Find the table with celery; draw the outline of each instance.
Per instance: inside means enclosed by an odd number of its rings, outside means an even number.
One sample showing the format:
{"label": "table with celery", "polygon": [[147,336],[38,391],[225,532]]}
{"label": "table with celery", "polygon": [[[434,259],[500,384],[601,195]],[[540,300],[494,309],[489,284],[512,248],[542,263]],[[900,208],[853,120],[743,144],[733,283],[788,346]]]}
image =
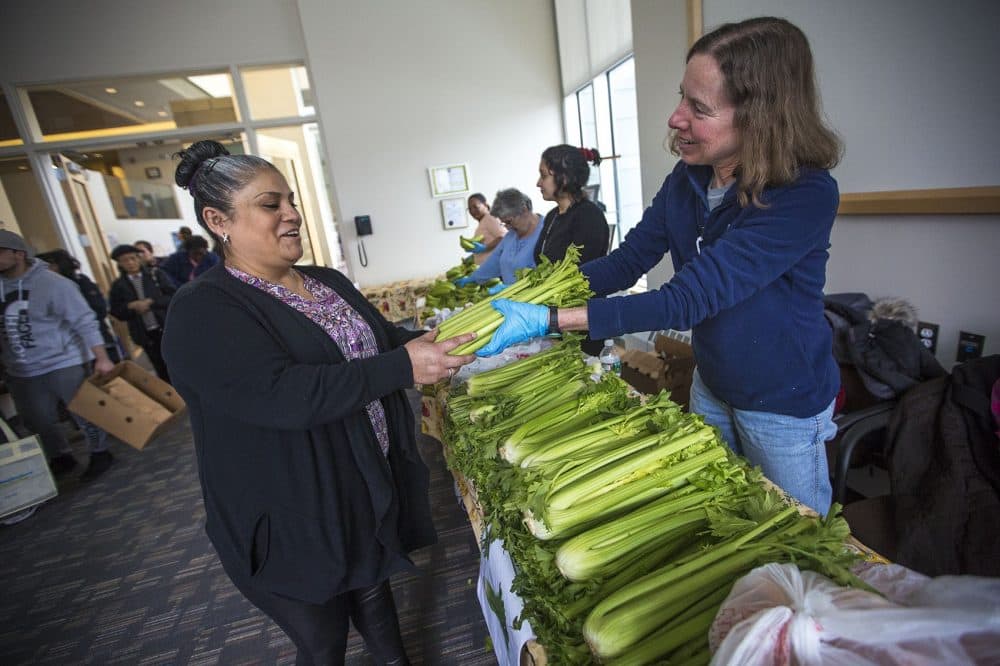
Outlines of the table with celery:
{"label": "table with celery", "polygon": [[[495,643],[527,621],[547,660],[553,663],[708,663],[708,629],[734,581],[761,563],[786,561],[818,571],[843,584],[864,586],[849,571],[860,555],[846,544],[850,535],[845,521],[834,513],[823,519],[800,509],[743,460],[732,454],[700,416],[683,412],[664,392],[643,401],[619,378],[607,375],[596,378],[580,352],[578,339],[571,337],[542,352],[457,383],[425,401],[427,427],[443,441],[449,466],[464,485],[471,519],[483,521],[482,545],[487,549],[497,540],[514,565],[509,589],[492,590],[491,609],[498,609],[497,597],[511,593],[519,599],[517,617],[504,617],[504,636],[492,636]],[[503,652],[509,664],[523,658],[512,649]]]}

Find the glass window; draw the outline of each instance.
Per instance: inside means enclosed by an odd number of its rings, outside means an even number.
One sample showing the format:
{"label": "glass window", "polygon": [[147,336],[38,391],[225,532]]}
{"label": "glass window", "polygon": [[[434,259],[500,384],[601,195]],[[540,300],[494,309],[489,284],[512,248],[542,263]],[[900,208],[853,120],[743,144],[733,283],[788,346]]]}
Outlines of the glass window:
{"label": "glass window", "polygon": [[606,206],[610,219],[617,222],[613,243],[623,239],[641,218],[644,207],[642,199],[634,60],[630,57],[597,78],[590,84],[564,100],[565,123],[567,141],[585,147],[595,147],[606,157],[616,157],[604,160],[598,168],[592,168],[589,185],[596,194],[595,198]]}
{"label": "glass window", "polygon": [[[601,76],[594,80],[593,84],[594,96],[596,142],[587,146],[598,148],[603,157],[615,154],[615,145],[611,127],[609,95],[607,77]],[[598,183],[602,184],[596,198],[605,208],[609,215],[609,222],[618,223],[617,214],[616,165],[614,160],[605,160],[597,167],[591,167],[591,184]],[[618,239],[616,232],[614,240]]]}
{"label": "glass window", "polygon": [[624,238],[625,234],[640,220],[644,209],[642,198],[635,80],[634,59],[630,58],[609,72],[608,77],[611,113],[611,125],[614,137],[614,150],[619,157],[614,163],[617,179],[620,238]]}
{"label": "glass window", "polygon": [[0,147],[6,146],[21,145],[22,143],[17,130],[9,104],[4,94],[0,91]]}
{"label": "glass window", "polygon": [[231,78],[227,72],[205,74],[113,79],[31,87],[26,90],[30,106],[26,111],[33,113],[43,140],[69,140],[160,131],[200,125],[234,123],[239,121],[237,106],[233,97]]}
{"label": "glass window", "polygon": [[18,157],[0,158],[0,227],[20,234],[37,251],[44,251],[61,247],[60,238],[47,206],[38,180],[33,172],[30,162],[23,155]]}
{"label": "glass window", "polygon": [[575,93],[567,96],[564,100],[564,115],[566,142],[572,145],[578,146],[581,145],[580,122],[580,117],[577,99],[577,95]]}
{"label": "glass window", "polygon": [[257,130],[258,155],[273,163],[285,177],[295,195],[303,221],[301,231],[304,253],[300,263],[342,267],[343,262],[339,239],[333,221],[328,191],[320,158],[324,153],[320,145],[317,125],[313,123]]}
{"label": "glass window", "polygon": [[289,117],[298,117],[315,114],[312,90],[305,66],[296,66],[242,69],[241,74],[246,93],[250,114],[253,119],[265,119]]}
{"label": "glass window", "polygon": [[[190,144],[177,141],[158,140],[129,143],[92,149],[80,148],[62,151],[62,156],[88,174],[87,183],[91,198],[98,202],[97,208],[103,219],[179,220],[184,218],[183,211],[178,207],[187,201],[182,190],[174,182],[174,174],[177,164],[173,154]],[[232,154],[242,154],[246,151],[239,136],[224,135],[211,137],[223,143]]]}
{"label": "glass window", "polygon": [[589,85],[577,92],[579,107],[582,147],[593,147],[597,146],[598,142],[594,101],[594,92],[593,85]]}

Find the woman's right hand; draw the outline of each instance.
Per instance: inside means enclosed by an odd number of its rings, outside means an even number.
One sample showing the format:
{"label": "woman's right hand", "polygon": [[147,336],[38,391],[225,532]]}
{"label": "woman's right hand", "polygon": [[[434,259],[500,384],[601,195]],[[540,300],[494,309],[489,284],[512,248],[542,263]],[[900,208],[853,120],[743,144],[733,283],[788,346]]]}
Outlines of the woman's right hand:
{"label": "woman's right hand", "polygon": [[460,367],[474,361],[477,357],[472,354],[468,355],[448,356],[449,352],[474,339],[475,333],[463,334],[442,342],[435,342],[439,330],[435,328],[418,338],[412,340],[404,345],[409,355],[413,371],[414,382],[418,384],[432,384],[445,379],[450,379]]}

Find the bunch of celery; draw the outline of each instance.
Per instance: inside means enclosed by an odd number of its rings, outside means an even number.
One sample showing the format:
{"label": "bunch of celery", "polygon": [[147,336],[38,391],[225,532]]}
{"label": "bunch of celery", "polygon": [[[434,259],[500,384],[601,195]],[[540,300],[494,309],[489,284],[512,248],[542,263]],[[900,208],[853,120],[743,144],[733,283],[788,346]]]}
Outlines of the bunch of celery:
{"label": "bunch of celery", "polygon": [[477,302],[488,296],[488,289],[501,281],[497,278],[488,280],[481,284],[472,282],[461,287],[454,284],[455,279],[466,277],[474,272],[477,267],[472,256],[467,256],[460,264],[448,269],[443,280],[438,280],[428,287],[425,297],[426,305],[423,316],[429,318],[435,314],[434,309],[454,308]]}
{"label": "bunch of celery", "polygon": [[850,578],[847,568],[857,557],[843,546],[849,532],[845,522],[832,512],[826,520],[801,516],[795,506],[788,506],[774,493],[761,491],[744,503],[742,511],[713,508],[707,511],[713,535],[722,540],[708,548],[677,559],[610,594],[591,611],[584,625],[584,635],[593,652],[603,661],[612,660],[616,663],[643,664],[669,659],[676,650],[690,649],[689,643],[707,643],[707,632],[721,604],[735,580],[761,563],[787,560],[841,578]]}
{"label": "bunch of celery", "polygon": [[678,424],[607,449],[574,466],[564,466],[541,486],[525,512],[525,521],[532,534],[541,539],[566,537],[604,519],[608,519],[662,496],[685,485],[691,477],[713,462],[727,457],[727,450],[722,446],[714,429],[703,424],[699,417],[690,417]]}
{"label": "bunch of celery", "polygon": [[470,396],[477,398],[488,397],[498,392],[502,392],[517,382],[531,376],[547,372],[548,368],[566,358],[581,359],[580,335],[568,334],[561,341],[544,350],[526,358],[515,361],[501,367],[475,374],[469,378],[465,385],[465,392]]}
{"label": "bunch of celery", "polygon": [[662,391],[655,396],[648,398],[645,404],[621,410],[608,418],[557,434],[549,432],[525,433],[514,433],[501,445],[501,456],[509,462],[526,467],[534,467],[555,461],[561,462],[587,455],[592,451],[615,441],[621,442],[647,432],[651,426],[661,430],[682,419],[680,407],[669,399],[669,393]]}
{"label": "bunch of celery", "polygon": [[726,479],[723,483],[707,482],[699,478],[692,479],[691,484],[635,510],[613,521],[605,522],[562,543],[556,554],[556,563],[563,576],[572,581],[584,581],[613,575],[625,569],[633,562],[655,551],[661,554],[686,541],[707,527],[710,507],[734,507],[748,498],[746,468],[726,462],[716,465],[718,469],[732,470],[721,474]]}
{"label": "bunch of celery", "polygon": [[577,404],[580,393],[596,390],[589,380],[590,371],[582,360],[578,337],[573,336],[535,356],[480,375],[480,383],[466,386],[464,395],[461,388],[455,390],[449,400],[446,422],[446,432],[450,447],[451,463],[480,485],[491,461],[496,457],[498,444],[522,423],[542,417],[552,409],[560,409],[563,404]]}
{"label": "bunch of celery", "polygon": [[[602,375],[601,379],[577,395],[575,399],[557,404],[549,402],[550,407],[535,417],[522,423],[507,436],[500,445],[500,454],[503,459],[513,464],[522,463],[524,458],[548,447],[553,443],[564,443],[564,451],[573,451],[580,453],[580,449],[572,449],[580,431],[588,430],[595,425],[618,417],[611,416],[638,407],[638,399],[629,395],[628,385],[612,374]],[[604,439],[613,433],[605,431]]]}
{"label": "bunch of celery", "polygon": [[517,281],[500,292],[465,309],[439,325],[438,341],[443,341],[468,332],[476,332],[477,338],[450,352],[455,355],[472,353],[486,345],[502,322],[503,316],[492,307],[492,301],[499,297],[521,302],[566,307],[582,305],[594,294],[590,290],[588,281],[578,269],[579,251],[576,246],[570,246],[562,260],[553,263],[543,256],[541,262],[533,269],[521,272]]}

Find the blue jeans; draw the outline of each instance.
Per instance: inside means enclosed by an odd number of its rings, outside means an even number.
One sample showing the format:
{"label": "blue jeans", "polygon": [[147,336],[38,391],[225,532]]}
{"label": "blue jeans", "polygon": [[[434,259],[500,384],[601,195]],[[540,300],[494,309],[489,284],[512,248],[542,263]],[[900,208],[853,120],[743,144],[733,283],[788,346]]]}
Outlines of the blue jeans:
{"label": "blue jeans", "polygon": [[834,403],[816,416],[801,418],[766,412],[735,409],[715,396],[703,382],[696,369],[690,393],[690,411],[703,415],[706,423],[718,428],[723,438],[733,451],[761,468],[765,476],[798,501],[824,516],[830,507],[832,492],[824,443],[836,435],[836,427],[832,420]]}

